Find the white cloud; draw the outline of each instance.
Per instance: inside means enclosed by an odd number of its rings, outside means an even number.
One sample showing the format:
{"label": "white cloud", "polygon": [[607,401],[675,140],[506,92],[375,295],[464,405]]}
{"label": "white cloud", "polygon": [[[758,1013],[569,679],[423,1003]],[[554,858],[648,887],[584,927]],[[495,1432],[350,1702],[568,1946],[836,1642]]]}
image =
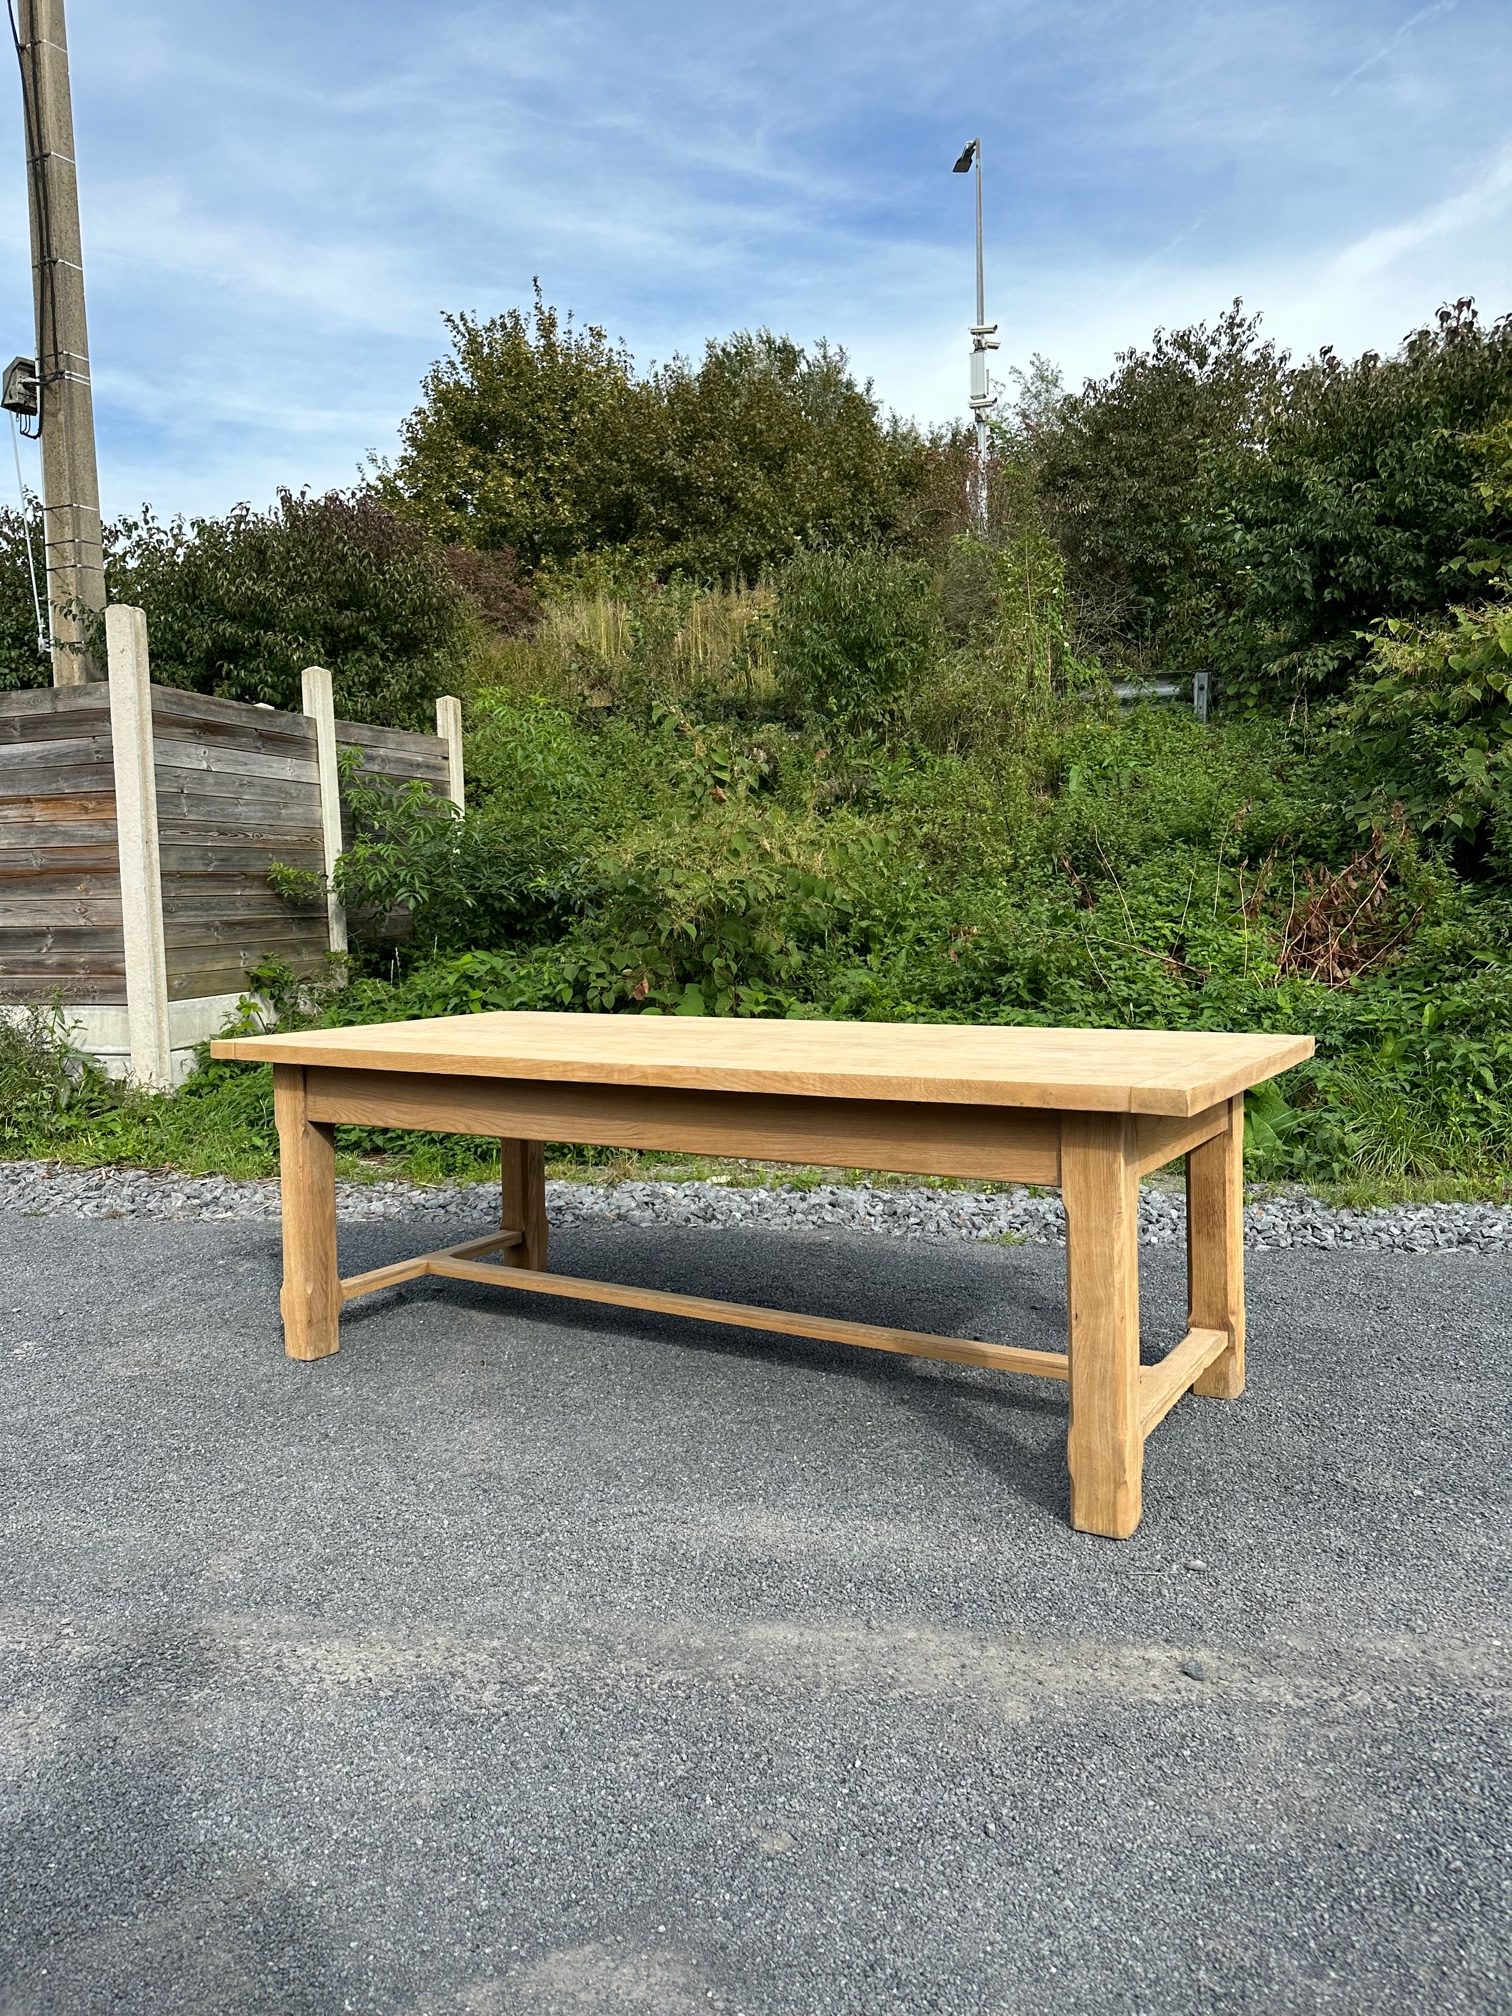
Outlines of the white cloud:
{"label": "white cloud", "polygon": [[1364,75],[1391,56],[1408,36],[1422,24],[1452,10],[1457,4],[1457,0],[1433,0],[1433,4],[1421,8],[1408,17],[1385,43],[1361,59],[1332,89],[1331,98],[1340,95]]}
{"label": "white cloud", "polygon": [[[890,406],[936,421],[963,411],[972,280],[969,185],[948,170],[960,140],[980,130],[988,164],[989,306],[1003,325],[1002,368],[1039,350],[1075,381],[1154,328],[1211,316],[1239,293],[1292,349],[1388,347],[1443,299],[1474,292],[1488,314],[1509,304],[1504,255],[1512,179],[1501,98],[1512,24],[1498,0],[1384,10],[1373,0],[1172,0],[1158,11],[1119,0],[974,0],[948,11],[892,0],[715,11],[686,0],[438,0],[421,14],[392,0],[225,0],[213,11],[184,0],[74,0],[71,28],[106,506],[208,509],[288,483],[350,481],[368,448],[386,448],[442,338],[442,308],[490,311],[524,299],[537,272],[550,298],[626,338],[643,361],[757,323],[844,342]],[[0,149],[0,299],[21,348],[30,322],[18,133],[8,170]]]}

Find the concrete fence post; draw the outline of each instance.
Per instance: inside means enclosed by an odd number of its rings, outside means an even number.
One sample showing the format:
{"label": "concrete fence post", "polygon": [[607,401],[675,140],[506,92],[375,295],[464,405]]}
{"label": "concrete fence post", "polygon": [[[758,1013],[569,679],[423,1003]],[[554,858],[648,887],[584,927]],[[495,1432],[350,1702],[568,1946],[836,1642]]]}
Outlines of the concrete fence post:
{"label": "concrete fence post", "polygon": [[461,702],[456,696],[444,695],[436,699],[437,735],[446,744],[448,781],[446,795],[460,813],[465,811]]}
{"label": "concrete fence post", "polygon": [[334,877],[343,849],[340,783],[335,726],[332,674],[324,667],[308,667],[302,673],[302,703],[304,714],[314,722],[324,866],[327,894],[328,945],[333,952],[346,952],[348,943],[346,914],[336,892]]}
{"label": "concrete fence post", "polygon": [[153,1090],[171,1088],[172,1068],[156,798],[154,744],[147,627],[143,610],[116,604],[106,610],[105,623],[127,1003],[127,1022],[131,1077]]}

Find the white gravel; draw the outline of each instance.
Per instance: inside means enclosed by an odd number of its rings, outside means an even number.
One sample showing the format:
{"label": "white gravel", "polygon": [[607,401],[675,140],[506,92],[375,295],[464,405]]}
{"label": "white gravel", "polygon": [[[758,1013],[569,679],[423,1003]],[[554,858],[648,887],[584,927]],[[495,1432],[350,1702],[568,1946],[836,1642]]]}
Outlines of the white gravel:
{"label": "white gravel", "polygon": [[[993,1193],[851,1185],[742,1187],[709,1181],[593,1183],[549,1182],[548,1211],[556,1224],[597,1220],[661,1226],[683,1225],[867,1231],[898,1237],[1064,1243],[1064,1218],[1058,1196],[1017,1190]],[[0,1212],[84,1218],[131,1217],[160,1220],[264,1220],[278,1216],[277,1184],[271,1180],[240,1181],[120,1168],[79,1168],[54,1163],[0,1162]],[[1512,1253],[1512,1207],[1487,1204],[1414,1205],[1365,1210],[1330,1208],[1299,1190],[1258,1196],[1247,1209],[1247,1244],[1256,1249],[1298,1247],[1425,1251],[1459,1248]],[[490,1222],[497,1194],[492,1183],[436,1186],[385,1181],[338,1184],[340,1212],[350,1221],[416,1217],[439,1221],[442,1228]],[[1150,1245],[1175,1244],[1184,1238],[1185,1210],[1181,1193],[1145,1186],[1141,1198],[1141,1242]]]}

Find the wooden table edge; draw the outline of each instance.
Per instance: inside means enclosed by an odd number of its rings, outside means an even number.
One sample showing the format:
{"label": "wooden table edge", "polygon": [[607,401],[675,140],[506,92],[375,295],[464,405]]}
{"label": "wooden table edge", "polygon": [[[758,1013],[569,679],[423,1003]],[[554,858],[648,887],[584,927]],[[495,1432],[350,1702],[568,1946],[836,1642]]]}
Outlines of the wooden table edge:
{"label": "wooden table edge", "polygon": [[217,1060],[288,1065],[306,1069],[373,1071],[438,1076],[762,1094],[781,1093],[803,1098],[868,1100],[882,1103],[960,1105],[1067,1114],[1079,1112],[1190,1119],[1312,1057],[1316,1041],[1310,1036],[1278,1037],[1279,1054],[1267,1059],[1263,1068],[1241,1063],[1197,1086],[1152,1082],[1131,1086],[1014,1082],[966,1078],[931,1080],[863,1073],[827,1072],[823,1085],[794,1083],[791,1069],[695,1064],[659,1067],[655,1063],[621,1067],[524,1057],[490,1059],[452,1054],[386,1052],[379,1045],[360,1059],[342,1055],[335,1045],[304,1044],[298,1035],[282,1038],[276,1032],[255,1037],[212,1040],[209,1053]]}

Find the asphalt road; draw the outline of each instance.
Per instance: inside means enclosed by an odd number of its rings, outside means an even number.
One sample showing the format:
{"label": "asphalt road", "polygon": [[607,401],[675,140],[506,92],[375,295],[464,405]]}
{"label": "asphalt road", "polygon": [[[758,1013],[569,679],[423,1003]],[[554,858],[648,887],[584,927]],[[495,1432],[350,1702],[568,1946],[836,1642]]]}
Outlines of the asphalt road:
{"label": "asphalt road", "polygon": [[[0,2005],[6,2012],[339,2011],[784,2016],[1503,2011],[1510,2007],[1508,1475],[1512,1265],[1472,1253],[1251,1255],[1251,1392],[1238,1404],[1184,1400],[1151,1443],[1141,1533],[1121,1546],[1067,1530],[1061,1391],[972,1371],[440,1283],[414,1284],[349,1312],[341,1356],[300,1368],[280,1356],[273,1227],[1,1218]],[[1055,1347],[1062,1323],[1059,1253],[847,1237],[583,1228],[558,1239],[559,1267]],[[1150,1334],[1180,1329],[1181,1256],[1145,1255]],[[354,1228],[353,1267],[411,1250],[403,1225]]]}

